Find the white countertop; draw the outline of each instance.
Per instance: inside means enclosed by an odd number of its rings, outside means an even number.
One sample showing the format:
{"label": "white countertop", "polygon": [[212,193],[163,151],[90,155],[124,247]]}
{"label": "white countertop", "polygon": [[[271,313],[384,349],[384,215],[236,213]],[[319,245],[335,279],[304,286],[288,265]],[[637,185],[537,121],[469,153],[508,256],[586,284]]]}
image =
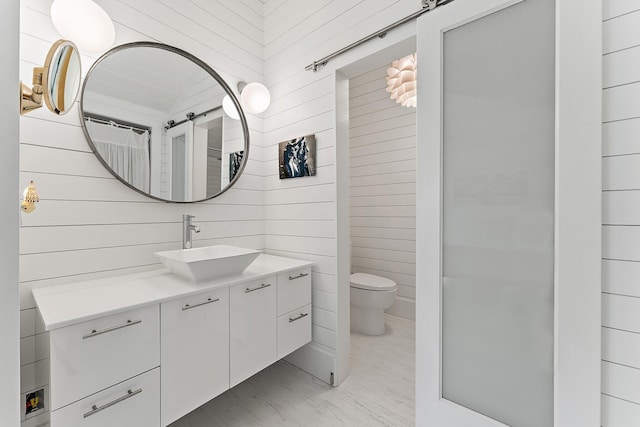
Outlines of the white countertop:
{"label": "white countertop", "polygon": [[114,277],[34,289],[32,292],[47,331],[67,326],[96,318],[195,294],[212,289],[229,286],[252,280],[256,280],[276,274],[311,266],[313,262],[264,254],[260,254],[252,264],[240,274],[194,283],[173,274],[166,269]]}

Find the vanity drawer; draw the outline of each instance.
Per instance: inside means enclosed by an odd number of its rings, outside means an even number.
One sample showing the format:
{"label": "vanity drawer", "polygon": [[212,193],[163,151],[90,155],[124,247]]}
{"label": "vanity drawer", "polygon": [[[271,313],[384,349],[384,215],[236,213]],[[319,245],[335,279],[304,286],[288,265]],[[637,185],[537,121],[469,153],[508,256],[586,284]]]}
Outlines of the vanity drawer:
{"label": "vanity drawer", "polygon": [[303,345],[311,341],[312,336],[311,325],[311,304],[303,307],[278,317],[277,336],[278,359],[282,358]]}
{"label": "vanity drawer", "polygon": [[50,331],[50,364],[51,408],[55,410],[141,373],[159,366],[160,353],[159,304],[92,320]]}
{"label": "vanity drawer", "polygon": [[282,315],[300,307],[311,303],[311,267],[301,269],[279,274],[277,277],[277,301],[278,315]]}
{"label": "vanity drawer", "polygon": [[60,409],[51,412],[50,421],[51,427],[114,427],[158,427],[160,423],[160,368],[156,368],[141,375],[135,377]]}

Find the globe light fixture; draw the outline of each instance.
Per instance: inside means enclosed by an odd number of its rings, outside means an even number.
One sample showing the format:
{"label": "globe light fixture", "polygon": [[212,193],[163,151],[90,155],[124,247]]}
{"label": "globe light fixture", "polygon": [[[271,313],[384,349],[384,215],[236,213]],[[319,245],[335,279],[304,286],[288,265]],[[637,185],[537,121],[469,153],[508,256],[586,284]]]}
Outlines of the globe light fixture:
{"label": "globe light fixture", "polygon": [[113,45],[115,38],[115,30],[113,22],[105,10],[92,0],[55,0],[51,6],[50,13],[52,21],[56,29],[64,39],[73,41],[80,50],[92,53],[99,53],[108,49]]}
{"label": "globe light fixture", "polygon": [[260,83],[256,82],[245,84],[243,81],[238,84],[242,106],[248,113],[257,114],[264,112],[269,107],[271,99],[268,89]]}
{"label": "globe light fixture", "polygon": [[235,120],[239,120],[240,118],[238,111],[235,105],[229,96],[230,95],[225,95],[222,101],[222,106],[225,113],[231,118]]}

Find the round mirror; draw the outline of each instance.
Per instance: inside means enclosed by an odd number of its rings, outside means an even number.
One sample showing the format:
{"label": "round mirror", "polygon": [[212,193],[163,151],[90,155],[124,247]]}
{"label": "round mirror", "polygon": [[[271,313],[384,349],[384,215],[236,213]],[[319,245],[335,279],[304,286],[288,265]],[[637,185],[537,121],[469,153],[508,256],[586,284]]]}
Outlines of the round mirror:
{"label": "round mirror", "polygon": [[74,44],[67,40],[58,40],[52,47],[49,52],[45,61],[45,69],[43,77],[43,83],[45,84],[44,97],[45,102],[48,108],[53,112],[61,115],[66,113],[73,105],[77,97],[81,78],[81,70],[80,59],[78,51]]}
{"label": "round mirror", "polygon": [[[81,95],[80,111],[83,130],[90,146],[103,165],[125,185],[154,199],[181,203],[207,200],[224,192],[237,181],[246,164],[249,150],[249,135],[246,120],[237,98],[226,83],[212,68],[196,57],[175,47],[151,42],[137,42],[116,47],[99,58],[86,76]],[[230,117],[221,106],[226,94],[231,100],[235,118]]]}

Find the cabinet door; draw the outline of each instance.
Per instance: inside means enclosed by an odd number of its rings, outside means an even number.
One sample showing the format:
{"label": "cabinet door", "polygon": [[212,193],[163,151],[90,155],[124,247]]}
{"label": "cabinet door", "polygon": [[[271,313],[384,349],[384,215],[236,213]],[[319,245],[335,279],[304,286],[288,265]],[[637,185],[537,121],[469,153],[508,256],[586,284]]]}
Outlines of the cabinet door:
{"label": "cabinet door", "polygon": [[229,294],[228,287],[187,297],[179,300],[169,301],[161,304],[161,402],[162,426],[167,425],[225,391],[229,388]]}
{"label": "cabinet door", "polygon": [[230,287],[230,387],[234,386],[276,361],[277,346],[276,335],[276,282],[275,276]]}

